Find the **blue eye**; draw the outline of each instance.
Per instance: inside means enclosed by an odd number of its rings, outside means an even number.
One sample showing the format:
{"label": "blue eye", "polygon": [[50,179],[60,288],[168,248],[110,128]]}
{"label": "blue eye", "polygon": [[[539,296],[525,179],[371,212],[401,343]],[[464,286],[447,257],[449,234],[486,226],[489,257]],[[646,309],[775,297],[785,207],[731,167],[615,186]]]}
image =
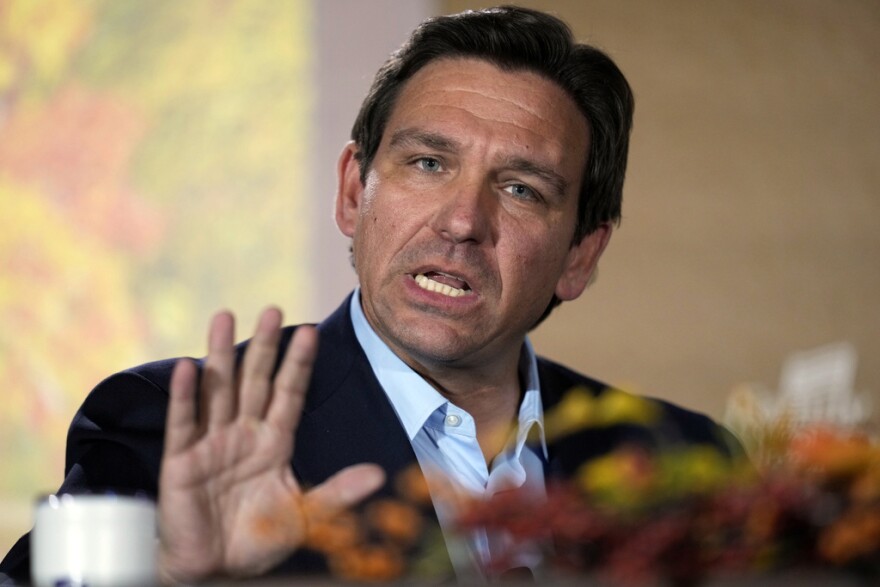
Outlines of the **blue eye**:
{"label": "blue eye", "polygon": [[417,166],[423,171],[431,173],[441,171],[442,167],[440,163],[437,159],[430,157],[420,157],[416,162]]}
{"label": "blue eye", "polygon": [[533,200],[538,198],[538,194],[531,188],[523,184],[513,184],[503,188],[515,197],[519,199]]}

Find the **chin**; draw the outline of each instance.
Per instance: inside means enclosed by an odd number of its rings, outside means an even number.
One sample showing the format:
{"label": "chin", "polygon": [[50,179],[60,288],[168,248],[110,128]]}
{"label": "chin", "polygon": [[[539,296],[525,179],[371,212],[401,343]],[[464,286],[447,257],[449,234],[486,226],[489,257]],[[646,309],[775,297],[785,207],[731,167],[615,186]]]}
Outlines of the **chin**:
{"label": "chin", "polygon": [[472,355],[473,345],[468,343],[457,337],[452,338],[432,336],[428,337],[420,337],[404,337],[400,345],[402,350],[418,361],[424,363],[454,363]]}

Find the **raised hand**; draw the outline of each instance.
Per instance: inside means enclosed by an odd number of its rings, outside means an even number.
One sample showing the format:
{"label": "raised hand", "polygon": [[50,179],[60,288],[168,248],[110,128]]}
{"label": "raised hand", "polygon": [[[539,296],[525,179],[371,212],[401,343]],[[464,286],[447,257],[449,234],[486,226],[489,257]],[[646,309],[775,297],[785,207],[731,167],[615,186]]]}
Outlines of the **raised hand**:
{"label": "raised hand", "polygon": [[[189,360],[179,360],[172,375],[163,460],[161,465],[159,494],[160,551],[159,572],[165,581],[193,581],[216,575],[248,576],[265,572],[287,556],[305,540],[307,502],[320,504],[322,511],[340,510],[355,504],[381,485],[385,476],[378,466],[364,464],[344,469],[322,484],[303,494],[292,472],[290,462],[294,447],[294,438],[317,350],[317,332],[311,327],[298,327],[277,373],[273,378],[282,318],[279,309],[264,310],[237,374],[235,369],[234,318],[229,312],[218,313],[212,320],[209,335],[209,351],[199,384],[196,366]],[[282,538],[254,531],[257,521],[283,509],[287,528]],[[196,393],[200,407],[196,415]]]}

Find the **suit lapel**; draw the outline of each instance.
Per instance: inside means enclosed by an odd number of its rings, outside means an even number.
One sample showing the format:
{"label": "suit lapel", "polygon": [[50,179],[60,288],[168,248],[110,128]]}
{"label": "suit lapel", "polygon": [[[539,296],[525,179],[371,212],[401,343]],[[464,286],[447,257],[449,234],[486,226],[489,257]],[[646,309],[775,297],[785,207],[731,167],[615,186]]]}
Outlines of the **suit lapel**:
{"label": "suit lapel", "polygon": [[[548,444],[549,459],[545,466],[545,476],[548,481],[554,480],[558,481],[570,479],[584,462],[606,450],[610,438],[600,430],[585,430],[580,433],[559,438]],[[544,359],[538,358],[538,368],[544,414],[554,409],[568,391],[576,386],[586,389],[595,395],[599,395],[605,386],[598,382],[584,378],[575,379],[567,370],[560,369]]]}
{"label": "suit lapel", "polygon": [[297,433],[296,448],[293,461],[294,469],[301,480],[310,484],[317,484],[346,466],[366,462],[380,464],[392,482],[398,472],[417,461],[407,435],[374,373],[354,333],[349,311],[350,295],[339,309],[318,327],[320,334],[319,351],[300,426]]}

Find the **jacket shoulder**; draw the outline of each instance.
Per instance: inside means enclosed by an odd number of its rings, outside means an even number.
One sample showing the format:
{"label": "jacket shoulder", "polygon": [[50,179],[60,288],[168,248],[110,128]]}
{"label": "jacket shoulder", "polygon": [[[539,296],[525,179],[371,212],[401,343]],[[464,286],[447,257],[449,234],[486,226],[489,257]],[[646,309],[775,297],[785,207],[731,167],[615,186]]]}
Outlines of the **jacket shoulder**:
{"label": "jacket shoulder", "polygon": [[562,400],[567,392],[574,388],[585,389],[598,399],[611,392],[633,397],[644,403],[654,415],[648,423],[638,424],[623,423],[595,428],[587,427],[561,443],[569,448],[578,447],[575,451],[587,454],[591,457],[623,445],[638,445],[653,451],[671,449],[682,446],[707,445],[714,447],[727,457],[738,458],[744,454],[740,444],[731,433],[708,416],[659,398],[633,395],[545,358],[539,358],[538,365],[545,411],[549,411]]}

